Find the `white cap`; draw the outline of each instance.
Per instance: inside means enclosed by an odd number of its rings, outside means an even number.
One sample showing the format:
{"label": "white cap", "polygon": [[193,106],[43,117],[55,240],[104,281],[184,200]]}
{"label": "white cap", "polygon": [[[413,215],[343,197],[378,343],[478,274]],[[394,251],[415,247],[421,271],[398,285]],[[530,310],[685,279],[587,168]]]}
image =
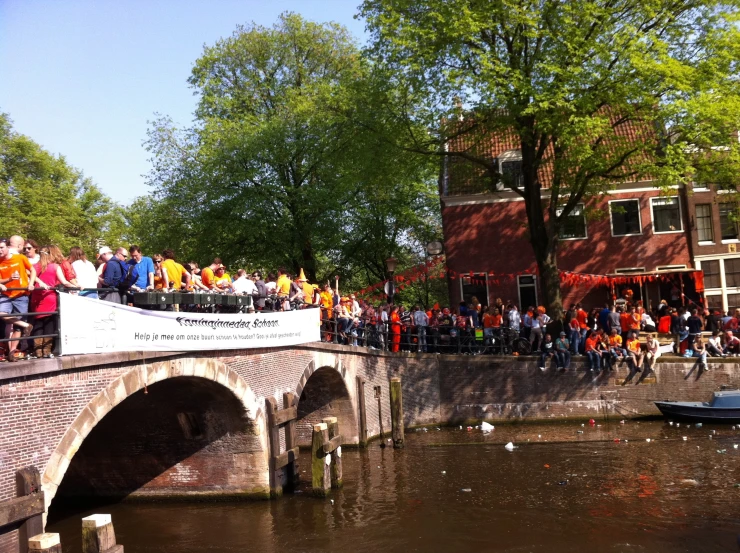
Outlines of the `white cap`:
{"label": "white cap", "polygon": [[107,246],[104,246],[99,249],[98,256],[105,255],[103,254],[109,253],[113,253],[111,249]]}

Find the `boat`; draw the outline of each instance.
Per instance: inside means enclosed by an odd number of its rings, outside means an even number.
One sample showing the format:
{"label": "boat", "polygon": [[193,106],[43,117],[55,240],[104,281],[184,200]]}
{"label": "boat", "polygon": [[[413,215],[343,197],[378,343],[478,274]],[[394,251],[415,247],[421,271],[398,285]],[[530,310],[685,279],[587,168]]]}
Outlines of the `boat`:
{"label": "boat", "polygon": [[740,390],[724,390],[715,392],[710,402],[693,402],[659,401],[654,402],[663,415],[670,419],[703,422],[740,423]]}

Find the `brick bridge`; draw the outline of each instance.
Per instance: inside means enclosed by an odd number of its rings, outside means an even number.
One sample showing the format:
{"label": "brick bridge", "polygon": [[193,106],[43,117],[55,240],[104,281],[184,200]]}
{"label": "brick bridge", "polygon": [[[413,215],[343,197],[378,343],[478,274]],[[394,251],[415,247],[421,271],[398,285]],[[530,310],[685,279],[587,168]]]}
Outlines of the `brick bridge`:
{"label": "brick bridge", "polygon": [[[403,384],[404,420],[406,426],[487,419],[626,417],[657,413],[651,401],[664,398],[703,400],[721,385],[740,386],[738,366],[729,360],[702,374],[694,364],[663,358],[650,378],[630,380],[626,367],[596,379],[580,370],[564,374],[541,374],[534,359],[514,358],[395,354],[318,343],[287,348],[238,350],[196,353],[132,353],[73,356],[0,366],[0,505],[16,496],[15,471],[32,465],[40,471],[46,509],[53,511],[55,498],[82,495],[119,497],[129,495],[231,495],[237,497],[266,497],[270,494],[265,398],[275,398],[281,406],[283,393],[292,392],[298,399],[298,442],[308,445],[312,423],[330,415],[338,418],[346,445],[360,442],[358,386],[364,386],[368,436],[378,435],[378,407],[372,388],[381,387],[383,427],[390,430],[388,379],[401,375]],[[16,551],[16,526],[3,526],[0,518],[0,553]]]}

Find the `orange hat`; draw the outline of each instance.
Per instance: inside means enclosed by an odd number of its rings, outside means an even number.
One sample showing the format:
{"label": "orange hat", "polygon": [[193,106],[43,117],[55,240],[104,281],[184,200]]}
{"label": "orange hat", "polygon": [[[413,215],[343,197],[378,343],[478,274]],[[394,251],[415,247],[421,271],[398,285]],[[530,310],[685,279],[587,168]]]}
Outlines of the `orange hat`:
{"label": "orange hat", "polygon": [[301,281],[305,281],[304,282],[308,280],[305,276],[303,268],[301,268],[300,271],[300,273],[297,280]]}

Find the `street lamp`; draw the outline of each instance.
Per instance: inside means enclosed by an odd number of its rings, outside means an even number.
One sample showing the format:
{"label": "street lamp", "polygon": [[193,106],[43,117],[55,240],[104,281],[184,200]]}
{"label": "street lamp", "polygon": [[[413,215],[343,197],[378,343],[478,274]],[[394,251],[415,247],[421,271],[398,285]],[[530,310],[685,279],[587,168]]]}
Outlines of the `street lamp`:
{"label": "street lamp", "polygon": [[389,275],[389,279],[385,287],[385,291],[387,296],[387,300],[389,304],[393,304],[393,297],[395,293],[395,289],[393,277],[397,265],[397,261],[394,257],[389,257],[385,262]]}
{"label": "street lamp", "polygon": [[438,241],[432,241],[426,245],[426,252],[429,256],[433,256],[440,255],[443,251],[443,244]]}

